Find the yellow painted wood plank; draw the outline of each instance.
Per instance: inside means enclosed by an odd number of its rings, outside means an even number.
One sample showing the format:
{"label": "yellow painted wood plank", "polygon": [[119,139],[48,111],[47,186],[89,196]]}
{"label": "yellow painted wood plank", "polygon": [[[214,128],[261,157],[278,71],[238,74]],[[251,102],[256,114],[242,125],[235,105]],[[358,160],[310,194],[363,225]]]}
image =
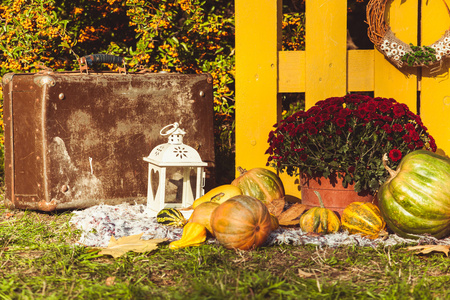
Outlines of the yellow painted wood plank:
{"label": "yellow painted wood plank", "polygon": [[[279,93],[296,93],[305,92],[305,82],[306,73],[305,69],[306,65],[305,56],[305,51],[279,51]],[[374,91],[374,50],[348,50],[348,57],[347,65],[348,73],[348,91]]]}
{"label": "yellow painted wood plank", "polygon": [[[417,69],[411,68],[399,69],[389,62],[379,51],[375,51],[374,59],[375,61],[375,70],[374,95],[377,97],[393,98],[400,102],[407,104],[411,111],[416,112],[417,94]],[[418,5],[417,1],[394,0],[387,10],[387,20],[396,36],[405,43],[412,43],[417,44],[417,31]]]}
{"label": "yellow painted wood plank", "polygon": [[[280,93],[294,93],[305,92],[305,51],[279,51],[279,77],[278,84]],[[297,178],[289,176],[285,173],[279,174],[279,175],[284,185],[286,194],[286,200],[293,202],[300,202],[300,189],[298,181],[297,183]]]}
{"label": "yellow painted wood plank", "polygon": [[[302,59],[299,54],[289,53],[284,57],[280,54],[280,63],[288,61],[287,58],[296,60],[295,66],[284,66],[280,65],[280,71],[288,70],[290,73],[286,76],[280,74],[280,91],[294,91],[292,85],[285,89],[283,85],[291,75],[294,80],[290,81],[298,84],[297,88],[303,89],[303,85],[302,78],[305,78],[304,88],[306,100],[306,107],[310,107],[320,100],[334,96],[345,96],[347,84],[346,75],[347,71],[346,28],[347,8],[346,1],[338,0],[308,0],[306,3],[306,35],[305,66],[305,77],[302,77],[303,73],[302,69],[299,74],[292,72],[297,67],[301,67]],[[301,197],[297,178],[287,176],[286,174],[282,174],[281,177],[285,186],[287,197],[289,199]]]}
{"label": "yellow painted wood plank", "polygon": [[292,93],[305,92],[305,51],[279,51],[279,77],[278,81],[280,93]]}
{"label": "yellow painted wood plank", "polygon": [[374,91],[374,50],[348,50],[348,73],[347,88],[348,92]]}
{"label": "yellow painted wood plank", "polygon": [[277,92],[278,60],[278,53],[280,49],[281,15],[281,0],[264,1],[256,0],[235,0],[236,36],[236,112],[235,116],[236,124],[236,165],[248,169],[265,166],[268,156],[264,154],[268,147],[267,141],[269,132],[277,121],[281,113],[280,101]]}
{"label": "yellow painted wood plank", "polygon": [[[422,73],[421,90],[421,103],[420,110],[422,120],[427,127],[431,135],[435,138],[437,145],[445,154],[450,156],[450,87],[449,69],[450,64],[448,60],[439,72],[432,72],[428,69],[424,68]],[[439,39],[450,26],[450,18],[443,1],[427,1],[422,4],[422,44],[426,45],[430,45]]]}
{"label": "yellow painted wood plank", "polygon": [[[422,41],[420,42],[424,45],[430,45],[441,38],[445,31],[450,29],[450,17],[446,7],[443,1],[423,1],[422,6],[422,25],[421,23],[422,30],[421,35]],[[450,1],[445,0],[449,6],[450,5]]]}
{"label": "yellow painted wood plank", "polygon": [[346,83],[347,65],[347,32],[346,28],[347,20],[347,1],[337,0],[309,0],[306,4],[306,80],[305,91],[306,107],[310,107],[318,101],[329,97],[342,96],[346,94],[347,82]]}

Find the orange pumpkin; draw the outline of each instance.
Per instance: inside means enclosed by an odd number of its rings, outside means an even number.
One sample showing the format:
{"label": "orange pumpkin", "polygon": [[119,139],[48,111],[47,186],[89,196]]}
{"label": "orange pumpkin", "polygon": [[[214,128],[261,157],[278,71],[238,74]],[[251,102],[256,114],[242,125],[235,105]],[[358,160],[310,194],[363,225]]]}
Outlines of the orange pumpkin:
{"label": "orange pumpkin", "polygon": [[273,231],[274,231],[278,229],[280,225],[279,226],[279,221],[277,217],[271,214],[272,232]]}
{"label": "orange pumpkin", "polygon": [[215,237],[223,246],[230,249],[234,248],[244,250],[254,249],[264,244],[272,230],[272,218],[266,206],[260,201],[254,197],[243,195],[239,195],[231,198],[223,203],[213,211],[211,218],[211,226]]}
{"label": "orange pumpkin", "polygon": [[213,211],[219,206],[219,204],[214,202],[204,202],[197,206],[194,210],[188,221],[189,223],[194,222],[194,223],[198,223],[206,227],[207,230],[211,233],[212,233],[212,229],[210,223],[211,216]]}

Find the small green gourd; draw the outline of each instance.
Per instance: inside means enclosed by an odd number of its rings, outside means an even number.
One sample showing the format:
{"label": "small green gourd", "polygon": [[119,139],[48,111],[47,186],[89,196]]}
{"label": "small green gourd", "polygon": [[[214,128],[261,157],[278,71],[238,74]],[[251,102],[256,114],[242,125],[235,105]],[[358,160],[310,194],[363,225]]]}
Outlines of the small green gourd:
{"label": "small green gourd", "polygon": [[180,211],[174,208],[163,208],[157,215],[157,222],[164,225],[168,225],[178,227],[183,227],[186,223],[187,221],[183,215]]}

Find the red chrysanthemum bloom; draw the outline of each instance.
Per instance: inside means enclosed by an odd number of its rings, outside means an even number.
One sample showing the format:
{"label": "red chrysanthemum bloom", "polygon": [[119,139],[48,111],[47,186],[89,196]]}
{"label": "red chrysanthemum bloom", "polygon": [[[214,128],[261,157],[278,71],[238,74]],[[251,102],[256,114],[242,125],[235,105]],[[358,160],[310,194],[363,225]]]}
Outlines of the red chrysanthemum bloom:
{"label": "red chrysanthemum bloom", "polygon": [[320,107],[316,106],[311,107],[309,110],[308,108],[307,115],[309,116],[313,116],[313,117],[321,110]]}
{"label": "red chrysanthemum bloom", "polygon": [[305,135],[300,138],[300,143],[304,144],[308,141],[308,137]]}
{"label": "red chrysanthemum bloom", "polygon": [[308,130],[309,134],[314,135],[318,133],[318,131],[316,127],[310,127]]}
{"label": "red chrysanthemum bloom", "polygon": [[399,118],[405,115],[405,110],[404,106],[400,104],[396,104],[393,108],[394,117],[397,118]]}
{"label": "red chrysanthemum bloom", "polygon": [[388,125],[390,124],[386,124],[381,127],[385,132],[389,134],[390,133],[392,132],[392,128]]}
{"label": "red chrysanthemum bloom", "polygon": [[429,140],[430,148],[433,150],[431,151],[436,151],[437,149],[437,148],[434,138],[431,136],[429,136]]}
{"label": "red chrysanthemum bloom", "polygon": [[403,130],[403,129],[402,125],[398,124],[394,124],[392,127],[393,131],[398,132],[402,132]]}
{"label": "red chrysanthemum bloom", "polygon": [[344,108],[340,110],[337,115],[343,118],[345,118],[351,114],[352,112],[351,110],[347,108]]}
{"label": "red chrysanthemum bloom", "polygon": [[400,160],[402,158],[402,154],[400,150],[396,149],[392,149],[389,153],[389,156],[391,160],[396,161]]}
{"label": "red chrysanthemum bloom", "polygon": [[391,107],[391,103],[388,101],[381,101],[378,105],[378,110],[379,108],[380,112],[385,113],[389,111]]}
{"label": "red chrysanthemum bloom", "polygon": [[410,131],[409,134],[414,141],[418,141],[420,138],[419,134],[415,131]]}
{"label": "red chrysanthemum bloom", "polygon": [[296,136],[297,135],[304,132],[305,128],[304,124],[300,124],[298,125],[297,126],[295,130],[296,132]]}
{"label": "red chrysanthemum bloom", "polygon": [[403,141],[406,143],[410,143],[412,140],[412,138],[407,134],[406,134],[402,136]]}
{"label": "red chrysanthemum bloom", "polygon": [[320,120],[323,121],[327,121],[331,119],[331,115],[328,113],[322,113],[320,116]]}
{"label": "red chrysanthemum bloom", "polygon": [[337,126],[341,127],[341,128],[345,126],[346,124],[346,119],[342,118],[337,118],[335,121]]}
{"label": "red chrysanthemum bloom", "polygon": [[361,110],[358,110],[354,112],[356,116],[362,119],[365,118],[366,114],[366,110],[365,112],[363,109],[359,109]]}

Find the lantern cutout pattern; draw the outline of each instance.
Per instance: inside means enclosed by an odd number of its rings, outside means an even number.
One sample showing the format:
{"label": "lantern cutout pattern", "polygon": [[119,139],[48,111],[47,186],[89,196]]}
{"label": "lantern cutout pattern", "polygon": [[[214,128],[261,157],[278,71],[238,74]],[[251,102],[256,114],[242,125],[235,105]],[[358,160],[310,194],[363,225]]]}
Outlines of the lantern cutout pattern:
{"label": "lantern cutout pattern", "polygon": [[[166,176],[168,167],[174,167],[181,169],[182,179],[182,186],[181,207],[183,208],[191,206],[194,200],[190,177],[191,177],[191,170],[195,170],[196,174],[195,195],[196,199],[202,196],[204,192],[204,168],[208,164],[202,161],[197,151],[193,148],[187,145],[183,144],[183,137],[186,133],[183,129],[179,128],[179,123],[175,122],[164,127],[160,130],[160,135],[164,136],[168,136],[168,143],[162,144],[155,147],[151,152],[148,157],[144,157],[143,160],[149,163],[147,199],[147,208],[158,213],[162,208],[171,207],[179,208],[181,204],[166,202]],[[152,187],[152,172],[158,173],[159,182],[155,194]]]}

